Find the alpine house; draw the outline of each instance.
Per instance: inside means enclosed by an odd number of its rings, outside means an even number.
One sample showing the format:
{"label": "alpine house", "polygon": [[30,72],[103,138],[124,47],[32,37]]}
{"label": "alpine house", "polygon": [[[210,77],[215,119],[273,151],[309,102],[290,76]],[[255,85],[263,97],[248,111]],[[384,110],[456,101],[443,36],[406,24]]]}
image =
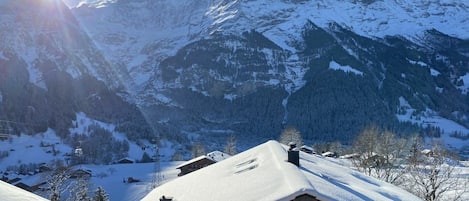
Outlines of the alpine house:
{"label": "alpine house", "polygon": [[332,160],[320,156],[299,152],[299,160],[295,162],[295,149],[290,149],[276,141],[269,141],[258,146],[219,162],[159,186],[142,199],[144,201],[165,200],[190,201],[197,200],[211,201],[228,200],[252,201],[267,200],[289,201],[316,200],[324,201],[331,200],[422,200],[412,194],[391,184],[375,179],[336,163]]}

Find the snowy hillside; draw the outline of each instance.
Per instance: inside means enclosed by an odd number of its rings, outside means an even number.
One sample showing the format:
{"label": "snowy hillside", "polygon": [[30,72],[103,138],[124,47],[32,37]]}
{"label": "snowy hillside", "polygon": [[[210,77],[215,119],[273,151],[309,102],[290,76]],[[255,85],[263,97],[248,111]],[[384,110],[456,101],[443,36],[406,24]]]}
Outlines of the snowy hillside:
{"label": "snowy hillside", "polygon": [[[133,1],[67,0],[70,6],[82,25],[112,63],[126,66],[130,72],[133,82],[128,87],[133,90],[141,89],[149,80],[153,68],[165,58],[175,54],[177,50],[191,42],[219,33],[228,34],[233,33],[237,34],[247,31],[254,30],[261,33],[281,47],[295,54],[299,48],[296,41],[301,40],[302,27],[310,21],[324,28],[329,27],[329,23],[334,22],[364,36],[381,38],[387,35],[402,35],[412,40],[419,41],[424,30],[435,29],[452,36],[463,38],[469,38],[469,26],[459,26],[469,24],[467,16],[469,6],[468,2],[443,0],[439,1],[374,1],[368,4],[352,1],[274,1],[268,0],[246,1],[205,0],[201,1]],[[301,87],[300,81],[304,74],[297,69],[291,69],[300,77],[292,81]]]}
{"label": "snowy hillside", "polygon": [[[420,121],[404,120],[398,110],[400,97],[404,97],[416,111],[415,117],[423,116],[427,109],[434,111],[436,116],[452,121],[463,128],[468,128],[467,81],[468,67],[467,50],[469,2],[464,1],[439,0],[431,1],[402,1],[398,0],[384,1],[325,0],[313,1],[284,1],[262,0],[248,1],[238,0],[164,1],[67,0],[68,5],[79,23],[112,66],[125,74],[120,77],[127,93],[118,94],[128,101],[144,108],[147,116],[160,127],[180,134],[193,133],[203,136],[223,130],[227,133],[240,133],[271,138],[286,124],[297,125],[307,138],[349,140],[366,124],[374,123],[386,125],[399,132],[416,132],[411,124],[426,126]],[[246,122],[256,122],[254,127]],[[253,119],[260,114],[261,118]]]}
{"label": "snowy hillside", "polygon": [[[49,172],[39,172],[39,167],[44,166],[49,167],[56,163],[61,163],[65,165],[69,165],[77,147],[72,146],[59,137],[54,130],[48,129],[46,132],[29,135],[23,134],[19,136],[12,135],[7,139],[0,139],[0,177],[12,181],[13,186],[22,183],[32,186],[41,184]],[[92,177],[90,181],[89,191],[90,197],[98,186],[102,186],[108,194],[111,200],[136,201],[144,197],[151,189],[152,181],[154,177],[155,163],[145,163],[119,164],[98,165],[84,164],[71,166],[71,168],[80,169],[86,169],[92,171]],[[89,127],[98,126],[111,132],[114,140],[125,141],[129,141],[129,149],[125,158],[138,162],[144,153],[154,157],[155,150],[152,144],[144,140],[139,141],[138,143],[128,140],[125,134],[115,131],[114,125],[95,120],[88,117],[83,113],[78,113],[74,122],[75,127],[69,129],[72,136],[81,135],[91,135]],[[159,152],[161,163],[160,165],[162,178],[160,182],[163,183],[176,177],[179,171],[175,168],[183,162],[168,162],[176,149],[171,142],[163,140],[160,143]],[[1,200],[11,201],[22,200],[43,200],[30,195],[11,191],[14,187],[0,183],[0,194]],[[134,183],[122,183],[123,179],[127,179],[128,177],[132,177],[141,181]],[[50,196],[45,192],[38,189],[35,193],[45,197]],[[88,157],[92,153],[82,152],[84,156]],[[147,147],[145,150],[141,147]],[[21,179],[16,182],[15,179]],[[25,190],[21,190],[17,192],[22,192]]]}

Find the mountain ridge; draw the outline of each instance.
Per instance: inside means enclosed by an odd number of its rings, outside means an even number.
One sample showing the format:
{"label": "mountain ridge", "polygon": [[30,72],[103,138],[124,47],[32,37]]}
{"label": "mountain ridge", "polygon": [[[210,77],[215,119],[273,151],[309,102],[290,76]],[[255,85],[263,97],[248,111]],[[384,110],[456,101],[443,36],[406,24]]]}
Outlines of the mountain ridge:
{"label": "mountain ridge", "polygon": [[[42,101],[63,100],[56,106],[67,105],[61,109],[54,107],[49,110],[67,114],[60,126],[45,121],[42,130],[47,127],[67,127],[75,112],[84,112],[94,118],[118,124],[117,128],[136,139],[157,136],[182,141],[204,140],[215,145],[228,134],[236,134],[246,142],[246,148],[254,135],[258,140],[275,139],[281,129],[288,125],[298,127],[308,141],[351,140],[365,125],[374,124],[405,134],[422,131],[422,127],[439,125],[415,120],[430,114],[442,117],[469,128],[469,114],[466,78],[469,74],[467,32],[468,26],[454,26],[465,23],[468,4],[446,0],[428,2],[378,1],[226,1],[222,0],[206,1],[121,1],[94,1],[87,4],[76,1],[80,6],[68,9],[62,3],[50,17],[57,26],[48,28],[51,32],[44,33],[44,43],[26,43],[29,34],[38,29],[33,22],[45,15],[37,15],[31,7],[31,13],[20,14],[12,10],[10,17],[1,19],[15,31],[20,45],[11,44],[13,51],[0,50],[0,62],[4,62],[6,71],[17,70],[22,82],[4,76],[5,83],[0,88],[2,110],[6,111],[14,105],[21,108],[20,117],[29,115],[28,103],[14,103],[11,93],[17,85],[32,84],[36,95],[50,94]],[[31,60],[20,58],[28,55],[27,48],[19,49],[22,43],[43,53]],[[34,77],[40,78],[50,70],[57,71],[56,79],[45,79],[44,83],[36,83]],[[65,28],[76,30],[73,34],[53,35]],[[58,83],[65,87],[53,93],[47,90]],[[77,48],[68,48],[66,36],[72,36],[72,43]],[[62,57],[46,57],[53,52],[66,54]],[[6,62],[12,55],[19,55],[17,61]],[[16,22],[21,26],[14,26],[16,16],[27,16]],[[27,93],[19,94],[22,99],[31,99]],[[3,32],[7,42],[12,33]],[[406,120],[401,117],[411,111]],[[63,19],[56,14],[66,13]],[[460,34],[460,38],[450,36]],[[398,31],[403,34],[391,34]]]}

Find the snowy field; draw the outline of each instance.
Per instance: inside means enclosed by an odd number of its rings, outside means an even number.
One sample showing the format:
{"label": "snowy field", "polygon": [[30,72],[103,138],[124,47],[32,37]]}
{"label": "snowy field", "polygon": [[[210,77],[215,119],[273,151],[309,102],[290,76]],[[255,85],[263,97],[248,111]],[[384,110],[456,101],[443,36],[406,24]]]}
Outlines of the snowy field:
{"label": "snowy field", "polygon": [[[86,165],[85,167],[92,170],[94,174],[107,174],[108,176],[101,178],[95,176],[91,178],[90,182],[94,187],[90,188],[94,191],[98,186],[102,186],[109,195],[111,201],[136,201],[140,200],[152,190],[155,163],[144,163],[142,164],[120,164],[104,166],[90,166]],[[175,168],[183,162],[165,162],[160,164],[160,173],[162,177],[160,184],[162,184],[177,177],[179,170]],[[132,177],[141,181],[142,182],[130,183],[124,183],[123,180],[128,177]]]}
{"label": "snowy field", "polygon": [[[132,164],[94,165],[83,165],[73,167],[91,170],[92,176],[89,182],[89,195],[92,195],[98,186],[103,187],[113,201],[135,201],[140,200],[150,193],[155,180],[154,178],[155,167],[155,163],[134,163]],[[0,177],[9,167],[32,163],[38,164],[43,163],[49,163],[55,160],[66,160],[67,154],[73,153],[75,148],[65,144],[56,134],[53,130],[50,129],[45,132],[34,135],[30,135],[10,136],[9,139],[0,140]],[[163,184],[176,178],[179,171],[175,168],[185,161],[173,162],[168,161],[174,153],[174,144],[162,140],[159,154],[163,156],[160,166],[161,179],[156,183]],[[113,125],[90,119],[84,113],[77,113],[77,119],[74,123],[77,127],[70,130],[71,134],[87,134],[87,126],[99,124],[98,125],[112,132],[115,139],[126,140],[125,134],[115,132]],[[345,168],[349,172],[350,162],[345,159],[325,158],[321,159],[305,157],[310,161],[317,160],[320,166],[311,163],[309,168],[317,171],[321,171],[321,175],[327,175],[328,167],[322,167],[326,160],[328,164],[336,164],[343,167],[336,167],[342,170],[334,172],[344,172]],[[441,126],[446,131],[452,131],[459,128],[457,124],[448,120],[429,113],[426,117],[421,117],[418,122]],[[16,177],[21,178],[20,182],[33,185],[43,182],[45,177],[42,173],[36,174],[33,172],[23,175],[10,171],[8,177],[11,179]],[[155,149],[149,148],[144,150],[135,142],[129,142],[129,152],[128,157],[138,161],[144,152],[153,153]],[[401,105],[405,112],[397,116],[403,121],[413,121],[417,122],[416,118],[411,116],[412,107],[402,98]],[[468,178],[469,174],[469,162],[463,160],[456,168],[458,173],[458,177]],[[468,143],[465,141],[455,139],[446,134],[442,137],[447,143],[454,147],[460,147]],[[141,181],[133,183],[127,183],[123,182],[128,176]],[[469,195],[465,195],[464,200],[469,200]],[[148,142],[142,142],[147,146],[152,145]],[[354,186],[351,179],[349,186]],[[343,175],[335,175],[338,177],[346,177]],[[467,132],[461,127],[461,131]],[[321,165],[322,169],[318,169]],[[35,192],[39,194],[42,192]]]}
{"label": "snowy field", "polygon": [[[151,190],[152,183],[155,167],[155,163],[135,163],[133,164],[93,165],[83,165],[73,167],[91,170],[93,176],[91,177],[89,190],[91,195],[98,186],[102,186],[109,195],[111,200],[134,201],[139,200]],[[51,162],[61,160],[66,162],[70,154],[73,154],[75,148],[66,144],[56,135],[55,131],[50,129],[45,132],[34,135],[24,135],[16,136],[12,135],[7,139],[0,140],[0,153],[7,154],[7,156],[0,157],[0,177],[9,169],[22,165],[35,164],[51,164]],[[180,170],[174,169],[183,162],[169,162],[170,157],[175,153],[171,142],[165,141],[161,141],[159,151],[161,159],[160,170],[162,178],[160,184],[177,176]],[[113,133],[114,138],[120,140],[127,140],[124,133],[114,132],[115,126],[94,120],[90,119],[83,113],[77,113],[77,119],[73,124],[79,126],[70,130],[70,134],[89,134],[88,126],[93,125],[98,125]],[[150,156],[154,155],[154,149],[149,142],[142,141],[140,144],[150,147],[144,150],[135,142],[129,141],[129,147],[128,158],[135,160],[139,160],[146,151]],[[21,178],[20,182],[30,185],[34,185],[43,182],[45,177],[42,173],[35,174],[32,170],[25,175],[21,175],[14,171],[8,171],[8,175],[9,179],[16,178]],[[141,181],[134,183],[124,183],[123,180],[128,177],[132,177]]]}

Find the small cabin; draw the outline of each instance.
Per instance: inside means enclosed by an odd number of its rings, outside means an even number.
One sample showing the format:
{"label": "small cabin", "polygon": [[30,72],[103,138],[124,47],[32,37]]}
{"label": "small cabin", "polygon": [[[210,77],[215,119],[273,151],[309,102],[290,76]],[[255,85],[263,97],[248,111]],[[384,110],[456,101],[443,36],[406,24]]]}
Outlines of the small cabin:
{"label": "small cabin", "polygon": [[180,169],[181,171],[178,175],[178,176],[182,176],[184,175],[200,169],[215,163],[226,159],[232,156],[229,155],[220,151],[214,151],[207,154],[190,160],[178,166],[177,169]]}
{"label": "small cabin", "polygon": [[36,170],[40,173],[52,171],[52,168],[50,167],[46,164],[41,164],[38,168],[38,170]]}
{"label": "small cabin", "polygon": [[302,147],[301,145],[300,151],[310,154],[313,154],[314,153],[314,149],[311,147],[304,145]]}
{"label": "small cabin", "polygon": [[31,186],[28,185],[22,182],[19,182],[14,185],[15,186],[22,189],[27,191],[32,192]]}
{"label": "small cabin", "polygon": [[331,151],[328,151],[321,154],[321,155],[325,157],[335,157],[333,158],[337,157],[337,154],[336,153]]}
{"label": "small cabin", "polygon": [[205,155],[203,156],[201,156],[188,161],[178,166],[177,169],[180,169],[181,172],[177,175],[179,176],[182,176],[188,174],[192,172],[200,169],[213,164],[217,162],[213,160]]}
{"label": "small cabin", "polygon": [[132,159],[127,157],[125,158],[120,159],[114,163],[118,164],[131,164],[136,162]]}
{"label": "small cabin", "polygon": [[91,170],[80,169],[76,169],[78,170],[75,170],[71,173],[70,178],[89,178],[93,175],[92,174]]}

